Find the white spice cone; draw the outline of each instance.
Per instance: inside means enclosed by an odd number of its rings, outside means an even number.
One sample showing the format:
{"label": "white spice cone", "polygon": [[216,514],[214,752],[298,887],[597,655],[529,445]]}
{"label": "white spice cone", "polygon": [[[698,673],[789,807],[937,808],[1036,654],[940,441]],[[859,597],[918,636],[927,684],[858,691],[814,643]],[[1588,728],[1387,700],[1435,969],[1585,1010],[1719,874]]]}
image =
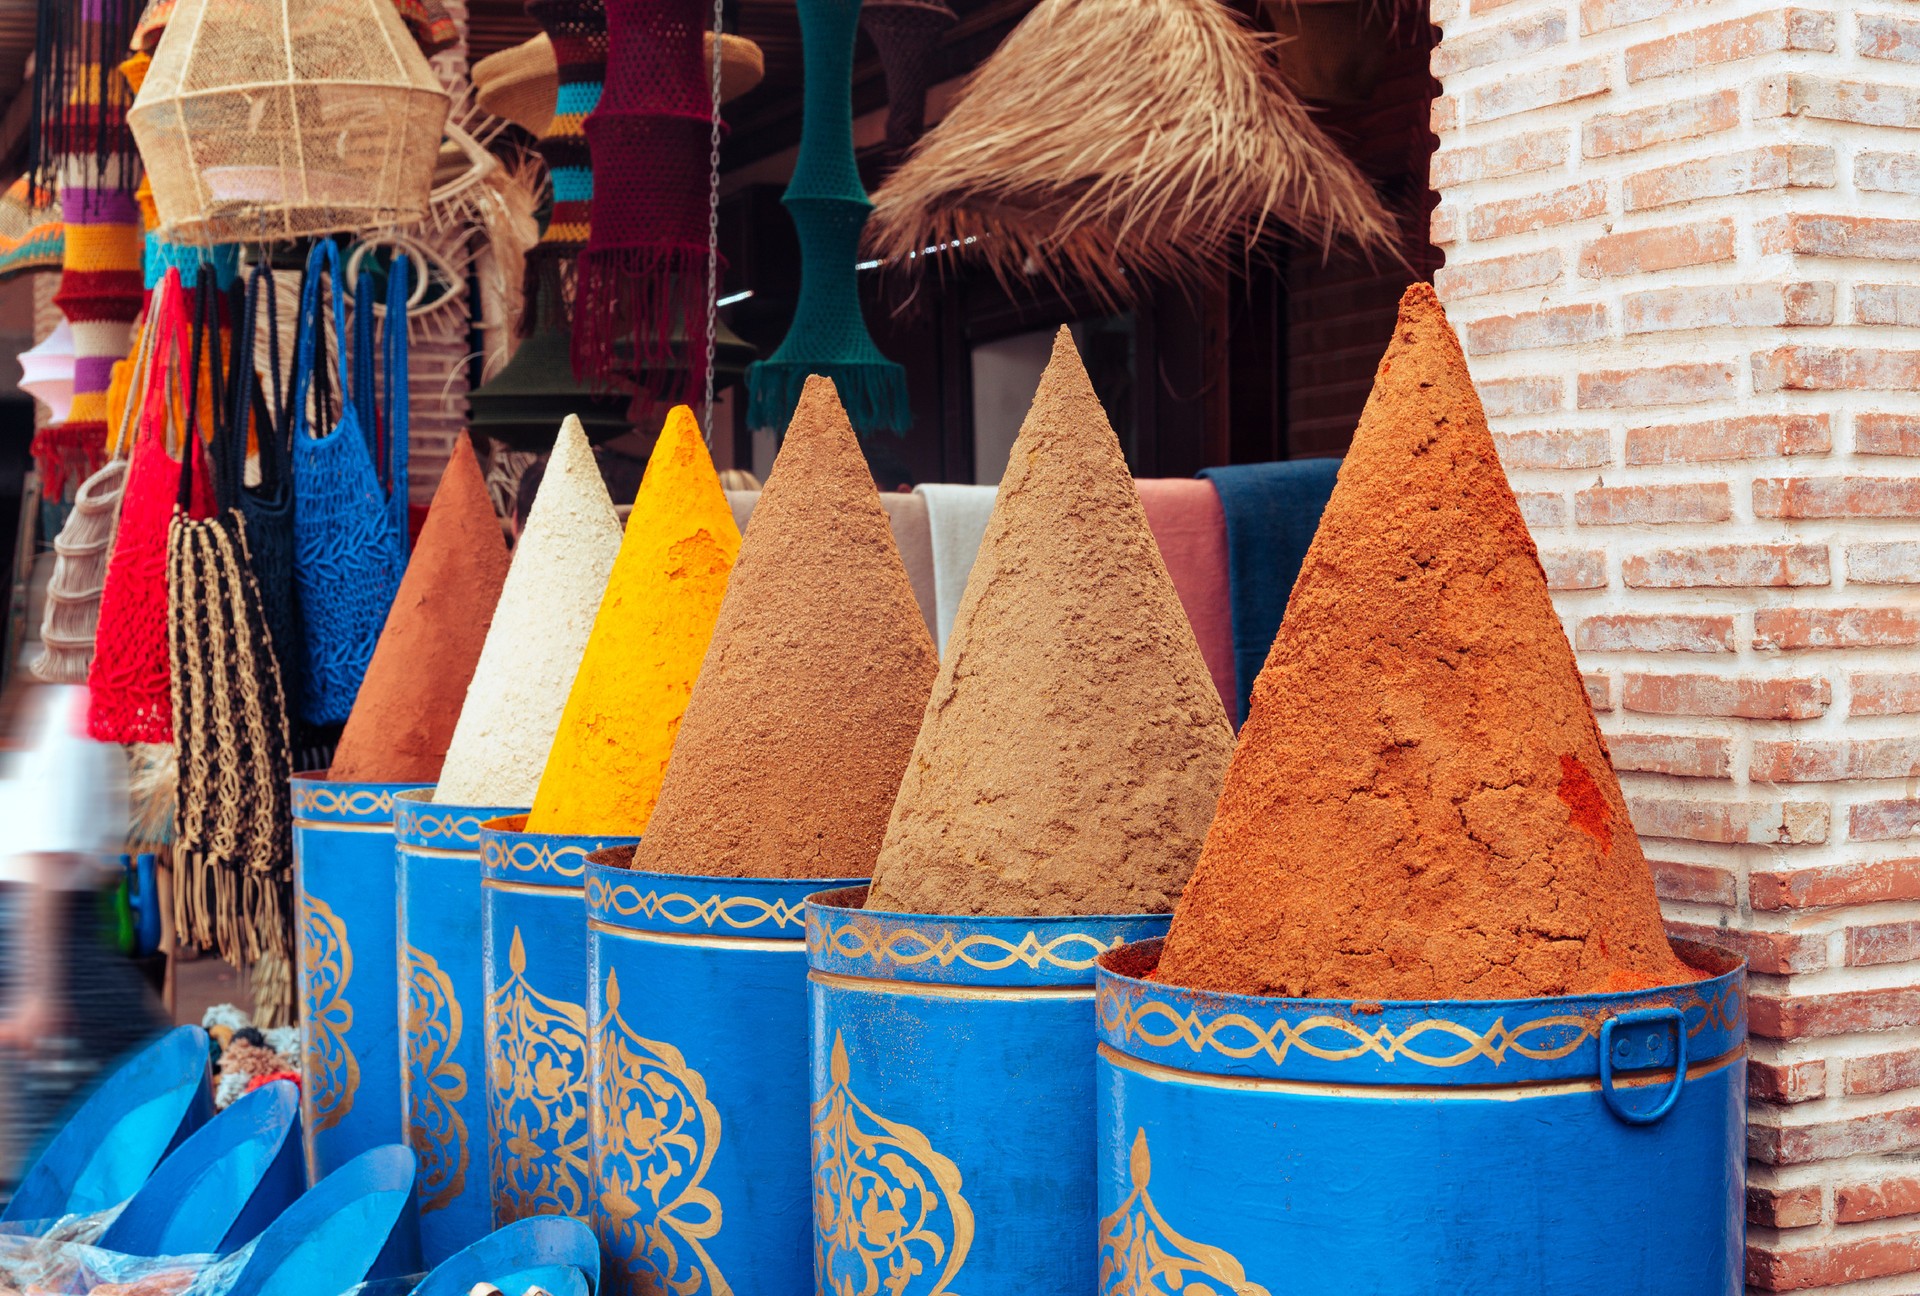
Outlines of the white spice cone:
{"label": "white spice cone", "polygon": [[434,794],[436,804],[531,806],[621,542],[621,526],[579,419],[569,414],[563,423],[518,544]]}

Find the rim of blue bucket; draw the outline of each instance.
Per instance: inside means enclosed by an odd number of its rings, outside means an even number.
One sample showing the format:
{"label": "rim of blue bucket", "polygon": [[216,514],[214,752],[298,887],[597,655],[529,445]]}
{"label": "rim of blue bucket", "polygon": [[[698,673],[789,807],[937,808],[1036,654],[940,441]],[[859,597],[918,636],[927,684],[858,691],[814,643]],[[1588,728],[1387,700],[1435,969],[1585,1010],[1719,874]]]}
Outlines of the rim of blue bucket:
{"label": "rim of blue bucket", "polygon": [[549,887],[582,888],[587,868],[587,856],[610,847],[635,844],[639,839],[633,835],[595,835],[528,833],[523,829],[530,812],[516,812],[487,819],[480,824],[480,848],[483,876],[486,881]]}
{"label": "rim of blue bucket", "polygon": [[441,804],[430,801],[438,785],[426,785],[407,789],[394,795],[394,825],[398,844],[416,853],[435,851],[464,856],[476,855],[480,847],[482,825],[488,821],[528,813],[526,806],[510,806]]}
{"label": "rim of blue bucket", "polygon": [[[1688,1081],[1741,1060],[1746,1044],[1745,960],[1726,950],[1694,941],[1670,941],[1684,962],[1710,975],[1697,982],[1642,990],[1507,1000],[1364,1001],[1265,997],[1190,990],[1145,979],[1157,968],[1161,940],[1134,942],[1101,955],[1097,967],[1096,1022],[1102,1054],[1192,1076],[1341,1085],[1499,1086],[1591,1079],[1602,1074],[1601,1042],[1615,1024],[1638,1023],[1666,1038],[1676,1022],[1684,1024]],[[1658,1068],[1636,1073],[1625,1085],[1664,1083]]]}
{"label": "rim of blue bucket", "polygon": [[582,1272],[590,1292],[599,1287],[600,1249],[592,1229],[579,1220],[563,1215],[542,1215],[506,1224],[443,1260],[412,1290],[412,1296],[467,1296],[476,1283],[498,1284],[505,1278],[531,1269],[568,1265]]}
{"label": "rim of blue bucket", "polygon": [[328,779],[325,771],[304,771],[291,777],[291,815],[296,824],[374,824],[391,827],[395,812],[394,799],[399,792],[433,785],[407,781],[381,782],[341,782]]}
{"label": "rim of blue bucket", "polygon": [[629,859],[633,847],[620,846],[596,853],[588,858],[586,897],[590,920],[626,930],[754,939],[777,939],[798,943],[806,934],[806,899],[824,888],[864,887],[866,879],[716,877],[634,869],[605,861],[626,852]]}
{"label": "rim of blue bucket", "polygon": [[946,985],[1091,989],[1097,957],[1119,946],[1165,935],[1170,914],[1100,915],[1038,917],[915,914],[861,909],[868,887],[859,885],[813,893],[805,899],[809,968],[822,975]]}

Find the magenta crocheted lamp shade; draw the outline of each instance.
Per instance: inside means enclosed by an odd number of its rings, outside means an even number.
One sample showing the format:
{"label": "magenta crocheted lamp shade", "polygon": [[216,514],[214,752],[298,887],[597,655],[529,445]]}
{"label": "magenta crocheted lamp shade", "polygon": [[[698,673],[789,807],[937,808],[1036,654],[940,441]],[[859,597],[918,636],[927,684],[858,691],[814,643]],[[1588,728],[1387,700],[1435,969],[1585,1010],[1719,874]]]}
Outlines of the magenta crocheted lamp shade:
{"label": "magenta crocheted lamp shade", "polygon": [[[629,338],[641,392],[691,401],[705,383],[704,349],[673,346],[676,324],[705,319],[706,301],[712,100],[711,69],[703,57],[703,38],[709,7],[701,0],[607,0],[608,60],[602,95],[586,126],[593,166],[591,232],[579,265],[573,339],[573,368],[584,378],[603,380],[614,371],[619,340]],[[665,390],[684,377],[685,395]]]}

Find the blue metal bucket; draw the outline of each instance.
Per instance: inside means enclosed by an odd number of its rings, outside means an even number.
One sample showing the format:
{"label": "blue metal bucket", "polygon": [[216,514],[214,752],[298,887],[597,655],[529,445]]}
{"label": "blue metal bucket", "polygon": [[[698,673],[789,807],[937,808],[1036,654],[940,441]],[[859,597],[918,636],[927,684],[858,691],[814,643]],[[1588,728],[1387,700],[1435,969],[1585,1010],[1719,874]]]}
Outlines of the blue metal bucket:
{"label": "blue metal bucket", "polygon": [[1141,980],[1158,964],[1158,941],[1105,955],[1098,976],[1100,1181],[1099,1293],[1217,1290],[1257,1296],[1424,1291],[1443,1286],[1505,1292],[1629,1291],[1647,1296],[1735,1296],[1743,1290],[1746,1030],[1745,966],[1723,952],[1676,942],[1676,950],[1712,979],[1665,989],[1547,999],[1366,1004],[1206,994]]}
{"label": "blue metal bucket", "polygon": [[820,1292],[862,1292],[911,1273],[910,1292],[1080,1293],[1094,1288],[1095,1172],[1093,962],[1112,947],[1165,933],[1168,915],[1021,918],[912,915],[863,911],[864,887],[810,896],[807,935],[812,1025],[811,1106],[816,1282]]}
{"label": "blue metal bucket", "polygon": [[813,1244],[808,1139],[806,897],[837,881],[716,878],[658,874],[590,864],[587,885],[596,1225],[608,1260],[608,1290],[744,1296],[811,1296]]}
{"label": "blue metal bucket", "polygon": [[411,1146],[419,1160],[418,1192],[423,1257],[434,1266],[489,1233],[493,1213],[487,1168],[487,1097],[482,1015],[483,983],[482,948],[481,823],[525,811],[523,807],[463,807],[432,804],[432,788],[419,788],[396,795],[394,824],[399,871],[400,919],[406,957],[399,994],[405,1006],[407,1068],[404,1076]]}
{"label": "blue metal bucket", "polygon": [[309,1176],[319,1181],[365,1151],[405,1140],[404,1049],[397,992],[399,927],[393,829],[394,794],[418,784],[330,782],[317,773],[291,780],[295,877],[299,900],[299,985],[303,1025],[302,1093]]}
{"label": "blue metal bucket", "polygon": [[586,914],[583,893],[587,855],[610,846],[634,844],[635,838],[532,834],[522,831],[526,816],[517,814],[486,821],[481,827],[484,1021],[488,1115],[489,1179],[493,1218],[497,1225],[540,1214],[592,1215],[587,1000]]}

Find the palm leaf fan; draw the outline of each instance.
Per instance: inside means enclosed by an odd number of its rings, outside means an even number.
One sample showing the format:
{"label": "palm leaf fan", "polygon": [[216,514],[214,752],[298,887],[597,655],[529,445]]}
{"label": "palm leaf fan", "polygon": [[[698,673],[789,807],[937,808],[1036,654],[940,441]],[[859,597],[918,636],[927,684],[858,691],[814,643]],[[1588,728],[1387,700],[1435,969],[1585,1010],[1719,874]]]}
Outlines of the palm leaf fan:
{"label": "palm leaf fan", "polygon": [[985,264],[1009,285],[1036,270],[1058,285],[1083,284],[1112,304],[1130,300],[1147,279],[1199,287],[1225,268],[1234,250],[1285,228],[1325,248],[1345,238],[1366,252],[1393,255],[1394,224],[1363,176],[1318,127],[1280,77],[1271,44],[1218,0],[1042,0],[983,65],[951,110],[877,193],[865,243],[871,254],[895,265],[923,265],[922,250],[943,245]]}

